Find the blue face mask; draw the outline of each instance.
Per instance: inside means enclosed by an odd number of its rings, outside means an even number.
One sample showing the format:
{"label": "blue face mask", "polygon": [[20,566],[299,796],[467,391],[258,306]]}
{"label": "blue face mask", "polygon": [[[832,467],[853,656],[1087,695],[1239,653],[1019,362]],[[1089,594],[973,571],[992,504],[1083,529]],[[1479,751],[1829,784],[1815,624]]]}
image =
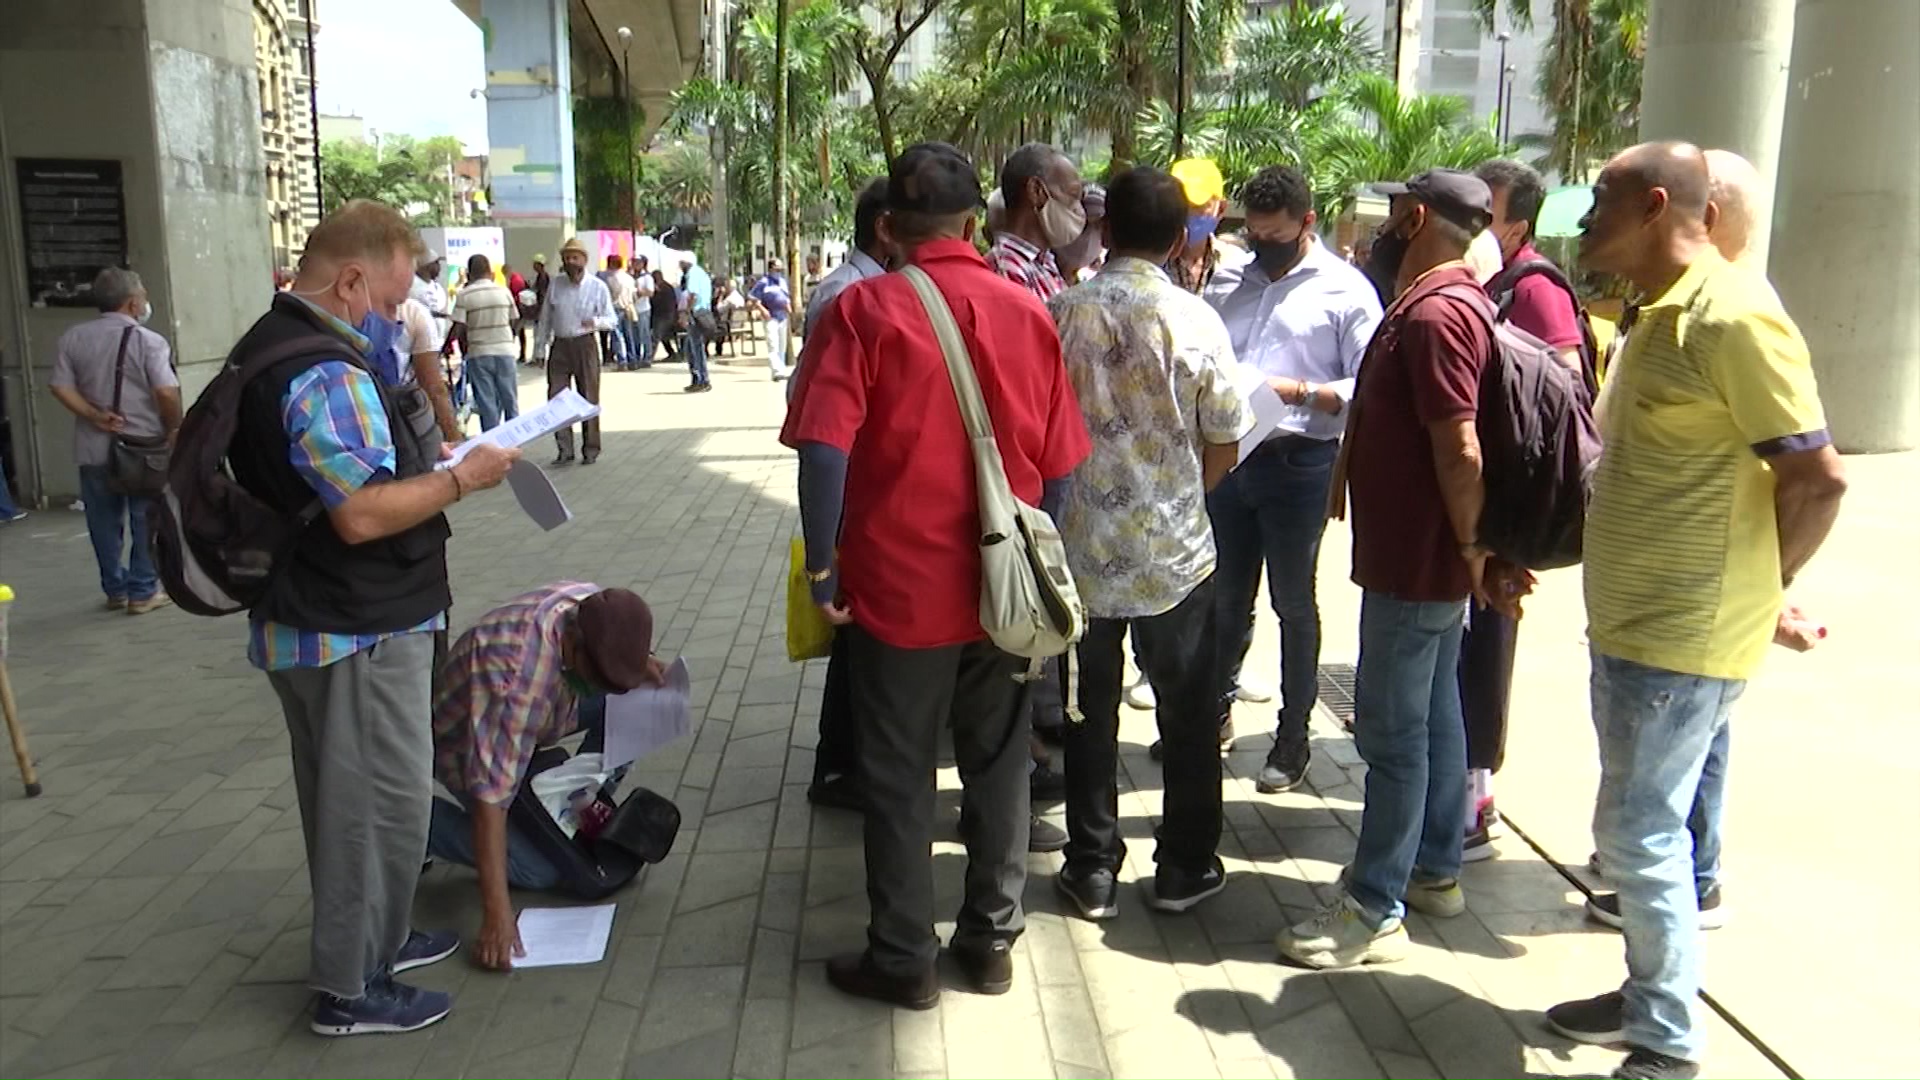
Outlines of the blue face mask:
{"label": "blue face mask", "polygon": [[1186,240],[1188,245],[1198,245],[1214,234],[1219,224],[1219,218],[1215,214],[1190,214],[1187,226]]}
{"label": "blue face mask", "polygon": [[402,333],[402,328],[398,322],[385,318],[370,310],[354,328],[368,340],[367,354],[369,358],[381,358],[392,352]]}

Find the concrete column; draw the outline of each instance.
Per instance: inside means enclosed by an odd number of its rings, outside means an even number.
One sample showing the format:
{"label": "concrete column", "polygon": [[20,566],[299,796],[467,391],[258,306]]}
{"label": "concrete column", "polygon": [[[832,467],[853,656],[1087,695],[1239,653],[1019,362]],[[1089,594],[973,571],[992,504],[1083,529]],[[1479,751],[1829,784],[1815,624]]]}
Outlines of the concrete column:
{"label": "concrete column", "polygon": [[528,265],[534,253],[546,254],[550,267],[558,270],[556,248],[575,228],[576,209],[567,0],[481,0],[481,22],[486,50],[488,118],[493,218],[503,228],[507,260],[515,266]]}
{"label": "concrete column", "polygon": [[1920,4],[1912,0],[1799,0],[1776,216],[1777,240],[1769,271],[1787,308],[1809,341],[1832,434],[1843,451],[1878,452],[1913,449],[1920,444],[1920,179]]}
{"label": "concrete column", "polygon": [[[1651,0],[1639,136],[1644,140],[1680,139],[1707,148],[1731,149],[1752,161],[1771,195],[1776,173],[1793,33],[1794,0]],[[1766,258],[1769,217],[1763,206],[1757,214],[1753,245],[1757,259]]]}

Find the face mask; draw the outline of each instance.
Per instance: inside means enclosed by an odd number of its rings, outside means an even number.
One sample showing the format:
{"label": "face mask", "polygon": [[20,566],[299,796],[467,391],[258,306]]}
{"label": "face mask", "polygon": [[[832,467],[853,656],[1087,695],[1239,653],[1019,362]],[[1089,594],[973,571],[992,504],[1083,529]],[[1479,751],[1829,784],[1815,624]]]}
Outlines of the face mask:
{"label": "face mask", "polygon": [[1383,304],[1390,303],[1395,294],[1399,272],[1410,244],[1410,238],[1400,236],[1396,230],[1387,230],[1375,238],[1364,272],[1379,293]]}
{"label": "face mask", "polygon": [[368,340],[367,357],[382,357],[394,349],[404,331],[398,321],[380,315],[372,304],[369,284],[368,287],[368,310],[354,328]]}
{"label": "face mask", "polygon": [[1306,234],[1304,226],[1301,233],[1291,241],[1281,242],[1249,237],[1250,247],[1260,268],[1271,277],[1284,272],[1291,268],[1300,255]]}
{"label": "face mask", "polygon": [[144,325],[148,323],[153,313],[153,309],[150,301],[143,301],[143,307],[141,312],[136,318],[137,323]]}
{"label": "face mask", "polygon": [[1052,249],[1066,247],[1079,237],[1086,227],[1086,211],[1079,200],[1062,198],[1049,192],[1049,202],[1041,209],[1040,220],[1047,248]]}
{"label": "face mask", "polygon": [[1196,247],[1214,234],[1219,224],[1218,215],[1196,213],[1189,216],[1186,233],[1186,242],[1191,247]]}

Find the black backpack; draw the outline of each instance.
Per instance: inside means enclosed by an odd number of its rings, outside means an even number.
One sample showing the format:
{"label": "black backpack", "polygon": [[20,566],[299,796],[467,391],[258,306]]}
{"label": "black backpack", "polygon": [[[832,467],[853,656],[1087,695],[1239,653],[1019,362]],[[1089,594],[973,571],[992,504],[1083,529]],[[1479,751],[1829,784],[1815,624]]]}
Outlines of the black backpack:
{"label": "black backpack", "polygon": [[282,557],[296,538],[324,509],[318,498],[294,516],[286,514],[252,494],[235,479],[226,461],[236,433],[244,388],[255,377],[296,356],[341,359],[347,352],[337,338],[316,333],[275,345],[241,361],[237,352],[229,358],[184,416],[168,468],[166,488],[153,502],[154,521],[151,528],[156,566],[167,593],[180,608],[195,615],[222,616],[249,609],[264,597]]}
{"label": "black backpack", "polygon": [[558,889],[585,900],[599,900],[622,888],[640,874],[645,865],[658,863],[670,853],[681,822],[681,813],[673,802],[646,788],[636,786],[617,804],[604,786],[593,797],[613,810],[598,838],[591,841],[566,833],[554,820],[531,787],[534,777],[569,761],[569,753],[561,746],[536,750],[508,812],[509,821],[559,870]]}
{"label": "black backpack", "polygon": [[1498,322],[1508,323],[1519,283],[1528,277],[1536,275],[1544,276],[1565,292],[1573,306],[1581,336],[1580,351],[1584,380],[1590,400],[1597,400],[1598,382],[1598,345],[1589,314],[1580,300],[1570,281],[1553,261],[1542,256],[1524,260],[1506,267],[1487,284],[1486,290],[1496,306]]}
{"label": "black backpack", "polygon": [[1489,323],[1494,347],[1481,375],[1476,426],[1482,452],[1485,499],[1479,526],[1479,542],[1505,560],[1535,571],[1575,565],[1581,559],[1585,508],[1601,444],[1592,413],[1592,398],[1580,377],[1561,361],[1555,349],[1527,332],[1497,320],[1493,301],[1477,286],[1461,284],[1441,286],[1435,293],[1461,301]]}

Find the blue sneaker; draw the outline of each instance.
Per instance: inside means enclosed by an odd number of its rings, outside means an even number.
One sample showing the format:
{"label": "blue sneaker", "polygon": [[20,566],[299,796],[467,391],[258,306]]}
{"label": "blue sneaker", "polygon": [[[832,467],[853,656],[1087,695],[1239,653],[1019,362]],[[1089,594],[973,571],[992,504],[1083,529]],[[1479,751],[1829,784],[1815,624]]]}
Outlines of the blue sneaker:
{"label": "blue sneaker", "polygon": [[454,954],[461,943],[458,935],[453,931],[423,932],[415,930],[411,932],[393,962],[392,971],[396,974],[436,963]]}
{"label": "blue sneaker", "polygon": [[390,976],[381,976],[369,982],[362,997],[349,1001],[323,993],[316,1004],[311,1025],[313,1032],[325,1036],[345,1036],[379,1033],[405,1033],[427,1027],[446,1017],[451,1010],[451,995],[445,992],[425,990],[393,981]]}

